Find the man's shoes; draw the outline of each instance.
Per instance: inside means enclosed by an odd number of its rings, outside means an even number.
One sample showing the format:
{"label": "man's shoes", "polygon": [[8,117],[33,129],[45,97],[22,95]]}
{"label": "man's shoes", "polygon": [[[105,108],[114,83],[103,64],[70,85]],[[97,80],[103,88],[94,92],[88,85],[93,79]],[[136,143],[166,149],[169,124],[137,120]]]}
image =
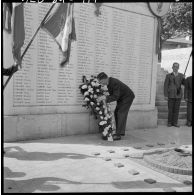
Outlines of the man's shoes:
{"label": "man's shoes", "polygon": [[170,127],[173,125],[170,123],[168,123],[167,126]]}
{"label": "man's shoes", "polygon": [[125,134],[120,134],[121,136],[125,136]]}
{"label": "man's shoes", "polygon": [[174,127],[178,127],[179,129],[180,125],[176,124],[173,124]]}
{"label": "man's shoes", "polygon": [[187,124],[188,127],[192,126],[191,122],[188,121]]}
{"label": "man's shoes", "polygon": [[121,140],[121,136],[119,135],[115,135],[117,134],[113,135],[113,140]]}

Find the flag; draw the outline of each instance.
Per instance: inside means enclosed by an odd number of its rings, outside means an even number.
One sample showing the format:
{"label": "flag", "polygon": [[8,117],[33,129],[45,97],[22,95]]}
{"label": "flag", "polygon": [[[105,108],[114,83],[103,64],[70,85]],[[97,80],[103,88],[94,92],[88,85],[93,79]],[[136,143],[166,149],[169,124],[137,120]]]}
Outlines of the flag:
{"label": "flag", "polygon": [[12,8],[12,3],[3,3],[3,29],[7,31],[9,33],[11,33],[11,22]]}
{"label": "flag", "polygon": [[42,24],[42,28],[51,35],[59,46],[59,47],[62,52],[64,57],[60,65],[62,66],[66,65],[69,61],[71,45],[71,40],[76,40],[75,25],[74,19],[73,16],[73,3],[56,3],[55,7],[54,8],[51,12],[50,14]]}
{"label": "flag", "polygon": [[3,29],[5,30],[12,35],[12,51],[14,60],[17,64],[21,64],[21,47],[23,46],[25,37],[24,22],[24,15],[23,4],[21,3],[4,3],[3,10],[4,11],[3,16]]}
{"label": "flag", "polygon": [[12,28],[13,32],[12,33],[12,50],[14,59],[17,63],[21,64],[21,47],[23,46],[25,38],[24,20],[24,13],[23,4],[21,3],[12,3],[12,11],[13,9],[12,16]]}
{"label": "flag", "polygon": [[161,21],[158,17],[157,20],[158,23],[157,25],[156,36],[156,54],[158,54],[158,62],[161,62]]}
{"label": "flag", "polygon": [[158,55],[158,62],[161,62],[162,55],[161,57],[162,53],[161,52],[162,46],[161,31],[161,27],[162,29],[161,24],[162,26],[161,22],[162,22],[160,18],[157,18],[157,23],[158,21],[157,28],[156,43],[156,52]]}

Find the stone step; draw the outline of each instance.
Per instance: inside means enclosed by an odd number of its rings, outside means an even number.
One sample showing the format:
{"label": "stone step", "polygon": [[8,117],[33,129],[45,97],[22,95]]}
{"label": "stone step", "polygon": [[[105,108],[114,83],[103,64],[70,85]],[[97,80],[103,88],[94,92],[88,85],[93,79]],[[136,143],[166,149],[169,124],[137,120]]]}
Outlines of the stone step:
{"label": "stone step", "polygon": [[[168,102],[166,101],[156,101],[155,105],[158,106],[167,106],[168,104]],[[187,106],[186,102],[185,101],[181,101],[180,107],[181,106]]]}
{"label": "stone step", "polygon": [[[158,113],[159,112],[168,112],[168,106],[167,105],[165,106],[157,106]],[[180,106],[180,112],[187,112],[187,106]]]}
{"label": "stone step", "polygon": [[[158,114],[158,119],[167,119],[168,117],[168,113],[164,113],[166,112],[162,113],[161,112],[159,113]],[[180,112],[179,115],[179,117],[177,118],[182,119],[186,119],[187,115],[188,114],[184,112]]]}
{"label": "stone step", "polygon": [[[158,119],[157,124],[160,125],[167,125],[167,119]],[[186,119],[179,119],[178,122],[179,125],[184,126],[186,125],[187,121]]]}

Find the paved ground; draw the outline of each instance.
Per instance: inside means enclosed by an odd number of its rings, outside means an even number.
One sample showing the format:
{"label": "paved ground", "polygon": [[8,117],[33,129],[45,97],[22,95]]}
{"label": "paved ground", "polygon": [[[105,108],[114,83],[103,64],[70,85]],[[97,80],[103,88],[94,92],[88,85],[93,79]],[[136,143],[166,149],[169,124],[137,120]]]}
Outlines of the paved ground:
{"label": "paved ground", "polygon": [[[6,153],[4,157],[4,192],[93,192],[161,192],[173,190],[180,192],[192,192],[192,185],[187,185],[183,184],[182,180],[177,180],[177,174],[175,178],[139,163],[132,159],[124,157],[124,155],[151,149],[147,144],[152,144],[153,148],[178,146],[182,144],[192,144],[192,128],[186,127],[176,128],[174,127],[168,128],[164,126],[160,126],[155,129],[130,130],[122,140],[113,142],[102,141],[99,134],[93,134],[73,136],[68,136],[59,138],[47,139],[9,143],[5,143],[4,146]],[[155,180],[157,183],[150,184],[143,181],[149,178]],[[140,173],[134,176],[128,171],[134,169]],[[124,167],[117,168],[116,163],[121,163]],[[165,146],[159,146],[157,142],[165,143]],[[141,146],[141,149],[135,149],[134,146]],[[105,160],[106,157],[110,157],[110,161]],[[100,153],[98,156],[93,153]],[[110,153],[111,149],[115,153]]]}

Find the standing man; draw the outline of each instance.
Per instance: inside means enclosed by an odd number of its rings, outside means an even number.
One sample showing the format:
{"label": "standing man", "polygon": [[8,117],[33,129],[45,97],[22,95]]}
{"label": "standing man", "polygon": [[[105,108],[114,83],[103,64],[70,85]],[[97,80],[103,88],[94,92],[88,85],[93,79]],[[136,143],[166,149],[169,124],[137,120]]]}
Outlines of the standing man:
{"label": "standing man", "polygon": [[184,98],[187,103],[187,126],[192,126],[192,76],[188,77],[185,81],[184,97]]}
{"label": "standing man", "polygon": [[105,97],[106,96],[102,96],[97,99],[100,101],[105,99],[107,103],[114,102],[112,101],[117,101],[117,105],[114,112],[115,119],[116,125],[116,134],[112,136],[114,140],[120,140],[122,135],[123,137],[125,134],[126,123],[129,110],[135,97],[134,93],[133,92],[129,87],[119,80],[115,78],[109,77],[103,72],[101,72],[97,77],[97,78],[102,86],[107,85],[108,91],[110,95]]}
{"label": "standing man", "polygon": [[168,125],[166,126],[170,127],[172,126],[179,127],[178,122],[178,118],[182,94],[181,84],[184,84],[184,75],[178,72],[179,67],[179,63],[175,62],[172,67],[173,71],[173,72],[166,75],[166,78],[164,84],[164,95],[166,100],[168,100]]}

